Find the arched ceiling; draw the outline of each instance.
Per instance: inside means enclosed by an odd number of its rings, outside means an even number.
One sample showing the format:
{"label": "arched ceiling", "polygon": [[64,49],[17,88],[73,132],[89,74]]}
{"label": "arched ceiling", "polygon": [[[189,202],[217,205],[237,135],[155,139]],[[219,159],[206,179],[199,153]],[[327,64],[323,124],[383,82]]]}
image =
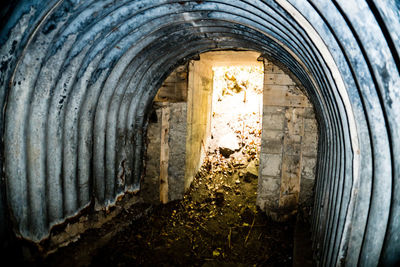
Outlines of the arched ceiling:
{"label": "arched ceiling", "polygon": [[[143,134],[146,128],[148,111],[153,98],[162,81],[179,64],[202,52],[225,49],[248,49],[257,51],[290,70],[303,85],[314,105],[320,127],[318,173],[314,207],[313,236],[316,251],[321,265],[335,265],[343,261],[349,265],[395,264],[400,254],[400,118],[399,37],[400,31],[399,4],[394,1],[305,1],[296,0],[240,1],[218,0],[209,1],[129,0],[80,1],[76,0],[42,1],[18,1],[9,14],[0,34],[1,53],[0,102],[4,115],[0,124],[3,132],[3,164],[5,183],[2,194],[7,194],[7,216],[13,217],[15,233],[34,242],[47,237],[51,227],[78,213],[92,203],[101,208],[114,203],[117,196],[126,192],[140,190],[143,150]],[[123,181],[116,178],[122,161],[129,166]]]}

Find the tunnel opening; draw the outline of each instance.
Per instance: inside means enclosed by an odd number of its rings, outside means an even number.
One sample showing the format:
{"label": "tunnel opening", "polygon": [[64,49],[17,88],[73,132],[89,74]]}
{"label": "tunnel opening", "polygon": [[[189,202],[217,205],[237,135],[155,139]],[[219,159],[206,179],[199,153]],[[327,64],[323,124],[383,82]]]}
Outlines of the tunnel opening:
{"label": "tunnel opening", "polygon": [[[275,265],[292,266],[294,221],[275,222],[256,206],[258,184],[263,112],[264,62],[259,53],[248,51],[219,51],[200,54],[197,62],[190,62],[175,69],[163,83],[153,102],[153,110],[150,116],[147,137],[147,162],[143,184],[149,201],[154,197],[163,204],[143,222],[134,225],[129,232],[117,236],[114,242],[109,242],[93,259],[94,265],[99,264],[113,265],[124,263],[181,266],[202,266],[212,264]],[[159,185],[150,183],[159,180]],[[187,179],[191,182],[186,188]]]}
{"label": "tunnel opening", "polygon": [[[313,203],[317,150],[318,130],[313,108],[301,86],[284,66],[279,67],[256,52],[243,50],[237,51],[224,50],[203,53],[175,68],[163,82],[154,98],[149,114],[145,143],[144,167],[140,190],[136,196],[148,209],[143,210],[136,205],[114,219],[101,231],[110,231],[116,236],[91,250],[89,254],[76,257],[97,265],[110,265],[136,263],[145,264],[199,265],[226,262],[247,264],[292,266],[294,254],[299,254],[296,218],[300,218],[303,227],[300,231],[305,234],[310,231],[309,224]],[[74,248],[51,255],[45,262],[50,263],[65,261],[58,256],[67,253],[82,254],[86,245],[83,241]],[[301,237],[303,259],[295,261],[297,265],[312,261],[311,248],[308,235]],[[126,226],[130,214],[140,214],[141,209],[142,214]],[[110,229],[118,228],[122,225],[120,233]],[[83,240],[94,238],[90,233]]]}
{"label": "tunnel opening", "polygon": [[[220,51],[200,54],[198,58],[176,68],[163,83],[154,99],[147,132],[145,173],[140,194],[148,203],[166,203],[146,219],[146,227],[135,225],[136,230],[121,241],[110,242],[93,260],[99,263],[107,260],[105,251],[114,251],[112,264],[117,263],[128,243],[137,244],[129,252],[135,261],[143,263],[202,264],[206,261],[226,261],[260,264],[282,264],[291,267],[293,254],[294,221],[299,206],[310,209],[313,196],[312,186],[315,174],[315,163],[306,165],[300,158],[296,161],[289,161],[294,156],[298,156],[305,152],[302,143],[304,128],[314,136],[311,144],[304,141],[304,145],[313,146],[313,155],[304,155],[316,157],[317,128],[313,113],[306,96],[283,70],[261,57],[259,53],[250,51]],[[160,251],[160,258],[152,259],[153,249]],[[268,161],[277,155],[280,159],[272,165]],[[261,152],[263,156],[263,171],[259,170]],[[304,108],[308,108],[308,117],[297,116],[304,113]],[[303,200],[299,201],[301,181]],[[309,173],[300,179],[303,171],[308,169]],[[268,106],[264,107],[263,99],[268,98]],[[262,198],[258,198],[257,192],[261,192]],[[263,121],[268,127],[261,128]],[[262,137],[264,141],[263,151],[261,144]],[[165,255],[174,255],[172,260]],[[305,196],[307,196],[307,207],[305,207]],[[138,242],[138,238],[148,243]],[[275,205],[271,210],[268,205]]]}
{"label": "tunnel opening", "polygon": [[[275,220],[283,220],[292,213],[296,215],[299,205],[308,218],[311,214],[316,165],[318,137],[318,128],[314,113],[314,109],[303,87],[287,69],[278,66],[253,51],[215,51],[201,54],[199,58],[179,67],[165,80],[154,100],[147,135],[147,149],[145,177],[142,184],[143,195],[149,201],[166,203],[172,200],[181,199],[189,187],[200,167],[212,152],[217,158],[222,157],[241,162],[244,153],[248,156],[246,164],[255,167],[253,172],[258,178],[258,188],[257,205]],[[250,80],[241,79],[239,71],[244,65],[252,76]],[[252,88],[247,91],[246,86]],[[233,106],[233,111],[228,110]]]}
{"label": "tunnel opening", "polygon": [[[261,145],[262,117],[262,97],[264,76],[263,64],[259,62],[259,66],[227,66],[213,67],[213,87],[211,111],[211,126],[210,136],[208,142],[207,156],[213,155],[217,158],[223,157],[231,160],[231,164],[246,167],[250,160],[252,166],[258,166],[249,172],[258,178],[258,170],[260,149]],[[245,174],[241,173],[241,177]]]}

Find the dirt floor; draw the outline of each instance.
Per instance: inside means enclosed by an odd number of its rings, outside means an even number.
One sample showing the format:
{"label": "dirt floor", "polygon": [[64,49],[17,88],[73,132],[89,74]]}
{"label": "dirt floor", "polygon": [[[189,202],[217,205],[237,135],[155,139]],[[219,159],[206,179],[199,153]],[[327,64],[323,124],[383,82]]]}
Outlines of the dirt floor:
{"label": "dirt floor", "polygon": [[[59,250],[37,266],[227,266],[292,266],[294,221],[283,223],[273,222],[261,211],[256,206],[257,177],[247,174],[245,159],[248,163],[258,159],[253,153],[254,147],[245,145],[240,152],[243,156],[240,160],[232,156],[225,158],[218,151],[209,155],[184,199],[163,205],[134,205],[131,209],[123,210],[120,215],[99,229],[86,231],[79,241]],[[119,233],[110,238],[106,237],[118,227]]]}
{"label": "dirt floor", "polygon": [[[254,86],[248,86],[249,80],[241,81],[236,70],[222,69],[220,79],[213,82],[222,84],[220,91],[214,98],[211,132],[212,139],[209,144],[209,151],[200,170],[183,200],[173,202],[163,206],[155,207],[152,213],[129,226],[126,230],[117,235],[93,256],[91,266],[260,266],[292,266],[294,222],[277,223],[270,220],[256,206],[258,171],[261,136],[261,121],[262,93]],[[253,76],[261,73],[253,70]]]}
{"label": "dirt floor", "polygon": [[257,181],[255,177],[251,178],[239,177],[244,169],[232,165],[230,161],[217,154],[212,157],[221,157],[216,160],[208,160],[196,178],[190,190],[183,200],[156,207],[150,215],[141,219],[116,236],[95,254],[90,265],[95,266],[233,266],[292,266],[293,236],[293,222],[285,223],[276,223],[271,221],[255,207]]}
{"label": "dirt floor", "polygon": [[[165,205],[135,207],[123,211],[120,216],[100,229],[86,232],[78,242],[60,250],[45,261],[43,265],[54,266],[75,266],[79,265],[90,266],[292,266],[294,221],[283,223],[273,222],[261,211],[256,206],[261,127],[260,104],[260,92],[256,90],[239,89],[247,84],[243,82],[238,83],[235,77],[223,70],[224,77],[220,79],[220,83],[230,82],[215,100],[214,106],[219,107],[213,111],[212,134],[213,138],[210,143],[209,151],[200,170],[183,200],[171,202]],[[112,237],[106,238],[112,228],[119,228],[119,232]],[[235,104],[231,109],[227,106]],[[136,216],[145,213],[145,216]],[[222,143],[228,147],[223,147]]]}
{"label": "dirt floor", "polygon": [[[283,223],[272,222],[262,211],[257,209],[255,204],[256,198],[257,178],[246,174],[245,166],[236,162],[232,163],[232,158],[226,159],[218,153],[210,156],[196,177],[189,191],[183,200],[155,206],[145,205],[134,205],[131,209],[123,210],[120,215],[99,229],[89,230],[78,241],[58,250],[41,263],[29,265],[44,266],[292,266],[294,221]],[[106,237],[118,228],[119,233],[110,238]]]}

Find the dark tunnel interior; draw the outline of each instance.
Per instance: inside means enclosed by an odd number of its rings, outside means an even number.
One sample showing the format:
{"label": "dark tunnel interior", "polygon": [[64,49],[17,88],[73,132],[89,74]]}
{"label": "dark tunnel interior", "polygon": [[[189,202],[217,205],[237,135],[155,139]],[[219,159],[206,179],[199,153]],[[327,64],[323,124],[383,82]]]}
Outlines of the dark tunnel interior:
{"label": "dark tunnel interior", "polygon": [[[310,1],[290,0],[242,1],[106,0],[70,0],[26,1],[22,0],[7,5],[2,14],[0,39],[1,49],[0,104],[2,112],[1,121],[1,232],[4,245],[15,236],[37,244],[49,238],[52,228],[80,215],[83,210],[91,212],[107,210],[123,196],[138,193],[143,172],[144,140],[153,100],[162,83],[175,68],[207,51],[250,50],[259,52],[264,58],[292,74],[297,83],[301,84],[314,108],[319,127],[319,137],[315,192],[312,220],[312,235],[314,256],[319,266],[378,266],[395,266],[400,260],[400,68],[400,34],[399,3],[395,1],[360,0]],[[123,168],[123,180],[119,175]]]}

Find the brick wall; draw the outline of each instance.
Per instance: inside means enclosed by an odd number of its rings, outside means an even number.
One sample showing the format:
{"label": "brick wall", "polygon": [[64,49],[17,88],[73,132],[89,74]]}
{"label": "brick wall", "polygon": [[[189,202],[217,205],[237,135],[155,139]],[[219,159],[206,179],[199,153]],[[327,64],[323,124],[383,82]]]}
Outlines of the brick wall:
{"label": "brick wall", "polygon": [[282,70],[270,62],[264,61],[263,121],[262,140],[260,158],[258,193],[257,205],[276,220],[284,220],[297,211],[297,207],[312,206],[313,188],[315,177],[315,170],[317,151],[317,125],[312,106],[305,94],[301,91],[294,81]]}

